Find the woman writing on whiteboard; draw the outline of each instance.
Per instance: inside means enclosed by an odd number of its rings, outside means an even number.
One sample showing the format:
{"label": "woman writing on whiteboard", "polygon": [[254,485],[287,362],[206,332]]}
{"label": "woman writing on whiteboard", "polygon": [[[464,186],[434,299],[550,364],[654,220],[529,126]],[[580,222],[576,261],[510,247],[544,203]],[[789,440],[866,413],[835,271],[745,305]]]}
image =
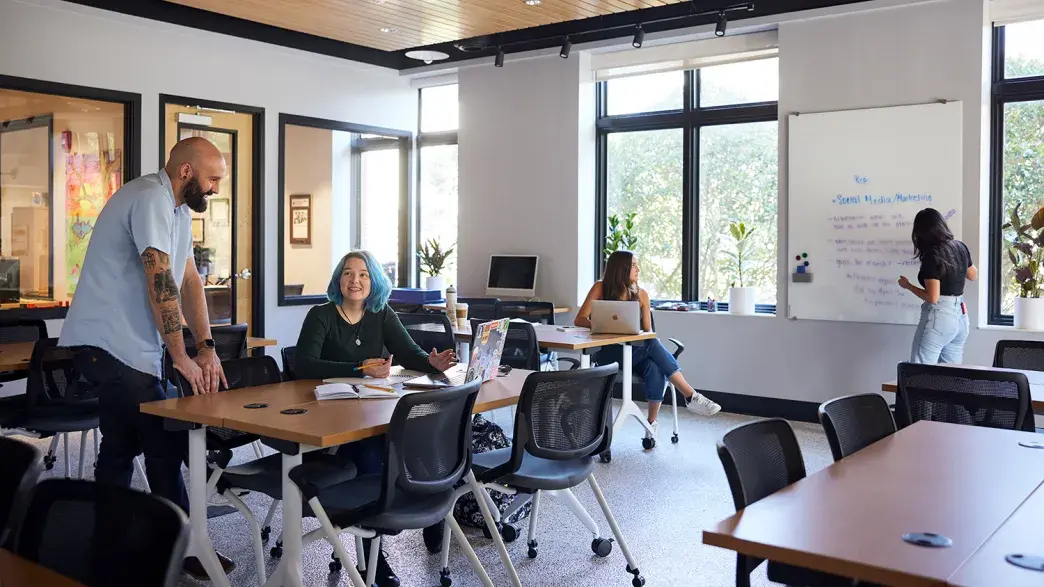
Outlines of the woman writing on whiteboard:
{"label": "woman writing on whiteboard", "polygon": [[[685,406],[690,411],[708,417],[720,411],[720,406],[694,390],[682,375],[680,367],[676,360],[656,338],[633,344],[633,366],[635,374],[642,374],[644,391],[648,405],[648,420],[654,431],[646,437],[655,439],[658,428],[657,418],[668,380],[685,396]],[[650,299],[648,293],[637,285],[640,269],[634,254],[628,251],[616,251],[608,258],[602,280],[593,285],[575,319],[576,326],[591,328],[591,302],[595,300],[632,301],[639,303],[641,308],[641,327],[643,331],[652,331]],[[615,363],[622,364],[622,351],[619,344],[601,348],[594,356],[594,362],[601,365]]]}
{"label": "woman writing on whiteboard", "polygon": [[936,209],[926,208],[917,214],[913,223],[912,238],[915,254],[922,263],[917,277],[921,287],[914,285],[904,276],[899,277],[899,285],[923,300],[920,320],[915,332],[910,361],[915,363],[934,364],[939,363],[958,364],[962,362],[964,346],[967,339],[969,326],[963,296],[966,280],[975,280],[978,276],[968,247],[954,237],[941,214]]}

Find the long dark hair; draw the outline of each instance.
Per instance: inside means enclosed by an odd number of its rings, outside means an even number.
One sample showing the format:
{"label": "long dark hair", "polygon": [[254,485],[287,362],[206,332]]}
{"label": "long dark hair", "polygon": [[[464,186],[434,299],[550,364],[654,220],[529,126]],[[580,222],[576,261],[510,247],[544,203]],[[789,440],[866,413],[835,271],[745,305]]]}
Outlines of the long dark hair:
{"label": "long dark hair", "polygon": [[915,255],[923,264],[927,256],[941,267],[954,268],[959,267],[957,243],[943,216],[934,208],[925,208],[916,214],[913,224],[912,235]]}
{"label": "long dark hair", "polygon": [[610,255],[606,263],[602,281],[603,289],[603,300],[635,300],[638,296],[638,289],[636,284],[632,284],[630,280],[630,274],[635,255],[631,251],[619,250]]}

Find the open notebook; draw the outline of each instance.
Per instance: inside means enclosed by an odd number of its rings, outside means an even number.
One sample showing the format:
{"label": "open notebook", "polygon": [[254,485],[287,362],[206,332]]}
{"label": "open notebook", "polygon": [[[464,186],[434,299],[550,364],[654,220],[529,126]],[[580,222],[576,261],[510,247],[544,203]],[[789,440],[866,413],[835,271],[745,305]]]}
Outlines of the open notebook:
{"label": "open notebook", "polygon": [[324,379],[322,384],[315,388],[316,400],[339,399],[388,399],[400,397],[402,393],[400,383],[425,375],[421,372],[407,370],[397,366],[392,368],[391,374],[386,378],[354,377]]}

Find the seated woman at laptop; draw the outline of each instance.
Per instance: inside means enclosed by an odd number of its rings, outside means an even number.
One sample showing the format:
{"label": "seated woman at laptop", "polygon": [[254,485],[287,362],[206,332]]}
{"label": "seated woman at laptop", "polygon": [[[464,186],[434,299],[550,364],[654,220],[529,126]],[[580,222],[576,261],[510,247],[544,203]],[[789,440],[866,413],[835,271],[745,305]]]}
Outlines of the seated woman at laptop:
{"label": "seated woman at laptop", "polygon": [[[633,344],[632,361],[634,372],[642,374],[644,391],[648,405],[648,420],[653,427],[653,438],[657,429],[657,417],[668,380],[686,397],[685,404],[687,409],[698,414],[708,416],[716,414],[720,409],[719,405],[695,391],[683,376],[676,360],[656,338]],[[642,331],[652,331],[650,298],[647,292],[638,285],[640,269],[634,254],[628,251],[618,251],[611,254],[606,264],[603,279],[593,285],[575,319],[576,326],[591,328],[591,307],[594,300],[633,301],[640,304]],[[622,361],[622,351],[619,344],[601,348],[594,356],[594,362],[603,365]]]}
{"label": "seated woman at laptop", "polygon": [[[457,363],[451,350],[427,353],[414,342],[394,312],[387,305],[392,286],[372,254],[366,251],[353,251],[343,257],[332,274],[327,291],[329,303],[313,307],[305,318],[296,348],[296,373],[300,379],[315,379],[369,376],[381,379],[389,375],[394,356],[404,368],[430,373],[446,371]],[[341,447],[337,454],[349,458],[356,464],[359,475],[378,474],[383,470],[384,437],[370,437]],[[378,563],[377,582],[378,587],[395,587],[400,585],[382,550]],[[391,355],[384,359],[385,348]]]}

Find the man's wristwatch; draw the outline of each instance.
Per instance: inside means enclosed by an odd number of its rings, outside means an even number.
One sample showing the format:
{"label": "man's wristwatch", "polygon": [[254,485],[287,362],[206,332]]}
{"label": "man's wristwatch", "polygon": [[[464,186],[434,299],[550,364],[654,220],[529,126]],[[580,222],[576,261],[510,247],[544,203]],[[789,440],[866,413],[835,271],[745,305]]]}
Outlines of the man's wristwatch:
{"label": "man's wristwatch", "polygon": [[198,342],[197,345],[197,351],[202,351],[206,349],[214,350],[216,345],[214,339],[205,339]]}

